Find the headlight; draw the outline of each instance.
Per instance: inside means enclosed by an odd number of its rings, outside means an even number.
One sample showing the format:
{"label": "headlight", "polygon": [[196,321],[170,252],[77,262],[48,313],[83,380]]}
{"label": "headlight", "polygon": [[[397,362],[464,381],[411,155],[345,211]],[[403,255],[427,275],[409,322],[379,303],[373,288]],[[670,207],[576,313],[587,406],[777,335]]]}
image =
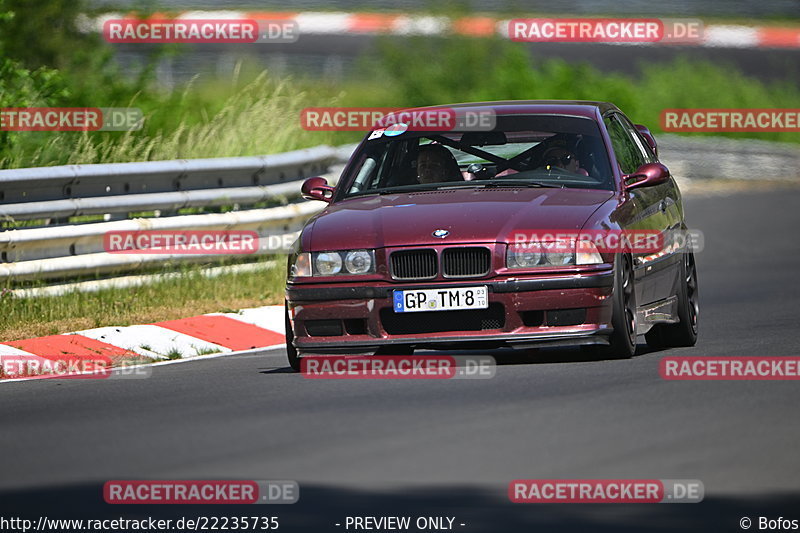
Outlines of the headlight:
{"label": "headlight", "polygon": [[299,253],[296,257],[294,262],[290,270],[290,277],[308,277],[312,275],[311,262],[311,254],[307,253]]}
{"label": "headlight", "polygon": [[316,254],[315,263],[314,261],[315,272],[322,276],[327,276],[339,274],[342,268],[342,260],[341,255],[337,252],[323,252]]}
{"label": "headlight", "polygon": [[528,268],[562,266],[575,265],[575,253],[571,249],[567,251],[562,243],[548,243],[532,242],[530,243],[509,245],[507,249],[506,262],[508,268]]}
{"label": "headlight", "polygon": [[312,254],[313,262],[313,276],[356,275],[374,273],[376,272],[376,268],[374,256],[374,250],[346,250],[344,251],[335,251],[319,252]]}
{"label": "headlight", "polygon": [[526,247],[509,247],[507,251],[507,264],[509,268],[529,268],[537,266],[540,264],[542,257],[542,253]]}
{"label": "headlight", "polygon": [[571,265],[575,264],[575,254],[572,252],[556,252],[544,254],[545,258],[549,265],[558,266]]}
{"label": "headlight", "polygon": [[345,267],[347,271],[352,274],[361,274],[369,272],[372,268],[373,262],[371,252],[364,250],[348,251],[345,257]]}
{"label": "headlight", "polygon": [[509,268],[527,268],[600,264],[604,262],[595,244],[588,240],[580,239],[576,241],[542,242],[532,242],[521,244],[508,245],[506,263]]}
{"label": "headlight", "polygon": [[598,250],[595,244],[587,240],[580,240],[577,245],[576,256],[576,264],[578,265],[603,264],[603,259]]}

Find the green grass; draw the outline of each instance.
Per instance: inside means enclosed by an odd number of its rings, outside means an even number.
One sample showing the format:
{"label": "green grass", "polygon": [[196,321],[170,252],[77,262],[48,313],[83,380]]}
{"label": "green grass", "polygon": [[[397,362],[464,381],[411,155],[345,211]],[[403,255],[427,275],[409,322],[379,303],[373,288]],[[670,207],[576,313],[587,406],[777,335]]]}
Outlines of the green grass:
{"label": "green grass", "polygon": [[220,349],[210,348],[200,348],[202,349],[195,348],[196,355],[200,356],[203,355],[208,355],[220,353]]}
{"label": "green grass", "polygon": [[114,103],[142,108],[146,118],[144,130],[129,132],[14,132],[14,142],[0,151],[0,163],[5,168],[77,164],[105,163],[193,158],[224,157],[277,153],[331,142],[332,135],[302,130],[299,118],[302,108],[319,102],[287,79],[275,80],[264,72],[246,83],[233,83],[222,88],[215,82],[198,88],[192,83],[179,92],[166,93],[159,98],[151,95],[149,100],[140,102],[135,96],[128,104]]}
{"label": "green grass", "polygon": [[285,256],[277,257],[276,268],[253,272],[230,272],[211,278],[201,275],[200,266],[184,267],[184,275],[139,287],[113,289],[94,292],[74,293],[52,297],[16,298],[13,291],[4,291],[0,297],[3,312],[0,316],[0,340],[8,341],[106,326],[126,326],[194,316],[226,309],[237,309],[283,303],[283,288],[285,272]]}
{"label": "green grass", "polygon": [[165,354],[168,360],[173,360],[180,359],[183,357],[182,353],[177,347],[173,347]]}
{"label": "green grass", "polygon": [[[267,72],[257,72],[244,61],[233,81],[202,79],[172,91],[152,89],[125,96],[97,94],[102,106],[140,106],[146,117],[144,129],[136,132],[6,132],[14,141],[0,147],[0,163],[6,168],[71,164],[237,156],[275,153],[323,144],[340,144],[361,140],[359,132],[316,132],[302,130],[299,113],[306,106],[418,106],[456,102],[511,99],[585,99],[613,101],[635,121],[647,124],[654,132],[659,132],[660,112],[667,108],[729,107],[738,108],[800,108],[800,87],[787,83],[767,83],[744,75],[731,65],[701,61],[682,56],[672,62],[641,65],[637,76],[602,72],[586,64],[573,64],[545,57],[530,57],[527,45],[498,38],[441,37],[379,38],[375,51],[361,61],[359,70],[342,83],[300,78],[275,78]],[[725,133],[721,135],[793,142],[800,142],[800,134],[783,132]]]}

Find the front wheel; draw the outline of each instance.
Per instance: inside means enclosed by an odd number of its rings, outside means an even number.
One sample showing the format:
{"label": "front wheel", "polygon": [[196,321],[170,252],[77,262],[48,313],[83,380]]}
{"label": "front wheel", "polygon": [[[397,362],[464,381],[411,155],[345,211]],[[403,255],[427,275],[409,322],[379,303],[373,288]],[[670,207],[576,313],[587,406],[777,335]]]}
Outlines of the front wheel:
{"label": "front wheel", "polygon": [[620,255],[614,274],[613,305],[612,325],[613,331],[610,340],[610,346],[600,349],[603,354],[613,358],[624,359],[632,357],[636,351],[636,296],[633,266],[631,257],[626,255]]}
{"label": "front wheel", "polygon": [[298,372],[301,370],[301,365],[299,356],[297,351],[293,344],[294,337],[291,323],[288,312],[288,307],[285,301],[285,330],[286,348],[289,364],[293,371]]}

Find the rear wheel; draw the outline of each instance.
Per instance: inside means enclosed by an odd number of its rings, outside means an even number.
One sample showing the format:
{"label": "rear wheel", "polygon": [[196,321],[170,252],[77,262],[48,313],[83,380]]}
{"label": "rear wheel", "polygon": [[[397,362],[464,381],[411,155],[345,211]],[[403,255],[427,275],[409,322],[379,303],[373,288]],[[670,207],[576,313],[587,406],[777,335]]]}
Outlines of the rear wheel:
{"label": "rear wheel", "polygon": [[289,365],[295,372],[299,372],[301,370],[300,359],[297,351],[293,344],[294,337],[291,323],[288,312],[288,306],[285,304],[285,328],[286,348]]}
{"label": "rear wheel", "polygon": [[696,345],[698,331],[699,297],[696,267],[693,253],[687,251],[682,259],[679,271],[681,283],[678,288],[678,313],[679,322],[675,324],[660,324],[653,327],[645,336],[648,345],[657,349],[672,347],[687,347]]}

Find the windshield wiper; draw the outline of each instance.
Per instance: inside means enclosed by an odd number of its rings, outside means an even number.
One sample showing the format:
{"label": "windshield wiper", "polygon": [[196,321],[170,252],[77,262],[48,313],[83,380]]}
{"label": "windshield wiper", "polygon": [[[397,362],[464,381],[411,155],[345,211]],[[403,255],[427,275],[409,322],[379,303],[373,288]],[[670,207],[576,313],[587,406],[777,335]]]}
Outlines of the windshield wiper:
{"label": "windshield wiper", "polygon": [[425,192],[430,191],[445,190],[461,188],[474,188],[476,184],[469,182],[447,182],[443,183],[422,185],[413,187],[393,188],[375,191],[378,194],[382,195],[387,194],[406,193]]}
{"label": "windshield wiper", "polygon": [[394,194],[410,193],[436,190],[442,187],[438,187],[427,185],[422,185],[420,186],[399,188],[401,187],[387,189],[376,191],[379,195]]}
{"label": "windshield wiper", "polygon": [[536,182],[519,180],[503,180],[499,181],[477,181],[455,182],[444,183],[437,185],[435,184],[423,185],[415,187],[395,187],[379,190],[372,190],[362,191],[348,195],[350,197],[372,195],[381,195],[398,194],[442,190],[462,189],[466,188],[477,189],[508,187],[547,188],[564,188],[564,185],[553,185]]}
{"label": "windshield wiper", "polygon": [[557,185],[538,182],[518,180],[502,180],[500,181],[492,180],[481,184],[483,188],[515,187],[544,188],[565,188],[565,185]]}
{"label": "windshield wiper", "polygon": [[416,192],[433,190],[437,187],[423,186],[419,186],[417,187],[408,187],[406,188],[394,187],[383,189],[370,189],[353,193],[350,193],[346,196],[349,198],[361,196],[377,195],[400,194],[408,192]]}

